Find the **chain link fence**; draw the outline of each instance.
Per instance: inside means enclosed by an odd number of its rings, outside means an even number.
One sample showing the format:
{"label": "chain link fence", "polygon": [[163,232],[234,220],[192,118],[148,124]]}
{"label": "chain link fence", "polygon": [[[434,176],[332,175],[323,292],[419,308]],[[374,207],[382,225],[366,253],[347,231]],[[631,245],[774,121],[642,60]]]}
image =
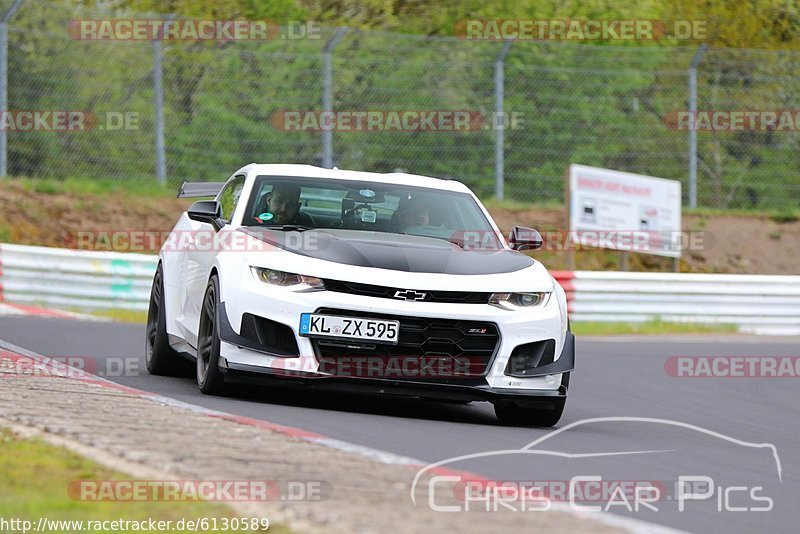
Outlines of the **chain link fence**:
{"label": "chain link fence", "polygon": [[[690,205],[690,132],[673,118],[690,110],[689,69],[698,47],[604,46],[548,41],[513,41],[503,50],[504,43],[349,30],[332,42],[336,29],[323,27],[303,38],[221,41],[80,40],[70,30],[70,21],[141,16],[101,13],[45,3],[26,2],[7,22],[7,111],[83,111],[91,124],[75,132],[57,128],[29,131],[6,127],[8,176],[61,178],[72,177],[141,181],[221,180],[249,162],[324,164],[329,155],[334,166],[379,172],[404,171],[464,181],[483,197],[496,195],[500,178],[505,199],[524,202],[560,202],[564,195],[564,170],[571,162],[682,180],[686,205]],[[697,65],[696,110],[791,111],[798,121],[791,128],[696,132],[697,205],[721,208],[775,208],[800,205],[800,82],[798,53],[710,48]],[[468,129],[380,128],[286,129],[286,112],[323,112],[326,88],[334,112],[467,112],[474,120]],[[163,127],[164,177],[158,170],[160,123]],[[505,115],[496,115],[501,90]],[[156,91],[159,62],[163,92]],[[326,54],[330,77],[326,84]]]}

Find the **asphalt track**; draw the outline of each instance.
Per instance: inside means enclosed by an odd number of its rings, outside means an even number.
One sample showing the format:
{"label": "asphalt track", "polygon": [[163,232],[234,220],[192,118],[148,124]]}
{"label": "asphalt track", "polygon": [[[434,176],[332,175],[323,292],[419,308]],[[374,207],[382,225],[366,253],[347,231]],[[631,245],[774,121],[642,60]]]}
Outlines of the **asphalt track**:
{"label": "asphalt track", "polygon": [[[717,337],[577,339],[577,372],[573,375],[567,408],[559,428],[586,419],[622,416],[659,419],[664,421],[597,421],[578,425],[544,441],[534,449],[556,451],[560,456],[514,452],[553,431],[499,426],[488,402],[457,405],[375,396],[349,396],[307,391],[243,387],[227,398],[204,396],[198,392],[193,379],[149,376],[143,362],[144,326],[29,317],[0,319],[0,338],[47,356],[97,358],[99,373],[116,382],[202,406],[300,428],[342,440],[432,463],[464,455],[478,455],[445,466],[470,471],[499,481],[550,481],[553,489],[573,477],[599,475],[606,481],[650,481],[665,492],[655,511],[642,506],[638,512],[627,513],[624,506],[611,507],[613,512],[693,532],[797,532],[800,518],[800,378],[676,378],[665,373],[665,360],[671,356],[800,356],[800,338]],[[714,482],[713,496],[703,501],[685,501],[681,512],[673,484],[682,476],[709,476]],[[731,511],[735,508],[763,507],[769,503],[755,499],[763,496],[773,499],[772,511]],[[782,469],[780,476],[771,449],[747,445],[766,443],[775,445]],[[607,499],[578,503],[605,506]],[[127,373],[116,370],[120,361],[128,365]],[[479,455],[498,450],[510,451],[503,454]],[[611,452],[638,453],[599,456]],[[666,421],[699,427],[680,426]]]}

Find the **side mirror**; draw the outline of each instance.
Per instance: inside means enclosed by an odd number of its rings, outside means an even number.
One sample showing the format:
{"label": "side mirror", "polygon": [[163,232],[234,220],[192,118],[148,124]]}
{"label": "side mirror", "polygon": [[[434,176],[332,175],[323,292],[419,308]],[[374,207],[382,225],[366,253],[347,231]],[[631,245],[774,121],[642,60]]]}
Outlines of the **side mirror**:
{"label": "side mirror", "polygon": [[537,230],[525,227],[518,226],[514,226],[509,235],[509,243],[512,249],[518,251],[530,249],[539,249],[542,247],[543,241],[540,234]]}
{"label": "side mirror", "polygon": [[224,226],[224,222],[222,219],[222,209],[220,203],[216,201],[211,201],[204,200],[195,202],[187,211],[187,214],[190,219],[199,222],[213,224],[217,230]]}

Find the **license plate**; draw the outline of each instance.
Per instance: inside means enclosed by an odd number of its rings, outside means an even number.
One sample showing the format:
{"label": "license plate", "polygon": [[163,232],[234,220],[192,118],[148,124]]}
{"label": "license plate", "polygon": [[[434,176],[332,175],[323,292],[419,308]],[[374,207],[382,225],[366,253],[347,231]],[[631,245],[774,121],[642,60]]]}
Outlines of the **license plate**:
{"label": "license plate", "polygon": [[396,344],[399,336],[399,321],[326,315],[305,313],[301,315],[300,328],[300,334],[304,336],[331,338],[366,340],[383,343]]}

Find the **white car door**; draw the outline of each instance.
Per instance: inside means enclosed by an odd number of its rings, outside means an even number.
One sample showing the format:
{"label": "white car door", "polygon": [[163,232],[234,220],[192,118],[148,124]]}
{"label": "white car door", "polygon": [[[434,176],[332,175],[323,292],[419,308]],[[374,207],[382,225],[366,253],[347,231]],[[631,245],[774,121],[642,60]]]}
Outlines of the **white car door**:
{"label": "white car door", "polygon": [[[196,349],[201,308],[208,280],[208,274],[219,251],[215,237],[219,231],[211,224],[191,221],[194,239],[186,255],[185,282],[186,292],[182,312],[180,316],[185,333],[185,339]],[[241,197],[245,182],[245,175],[237,175],[228,181],[215,199],[221,204],[223,221],[230,223],[235,209]]]}

